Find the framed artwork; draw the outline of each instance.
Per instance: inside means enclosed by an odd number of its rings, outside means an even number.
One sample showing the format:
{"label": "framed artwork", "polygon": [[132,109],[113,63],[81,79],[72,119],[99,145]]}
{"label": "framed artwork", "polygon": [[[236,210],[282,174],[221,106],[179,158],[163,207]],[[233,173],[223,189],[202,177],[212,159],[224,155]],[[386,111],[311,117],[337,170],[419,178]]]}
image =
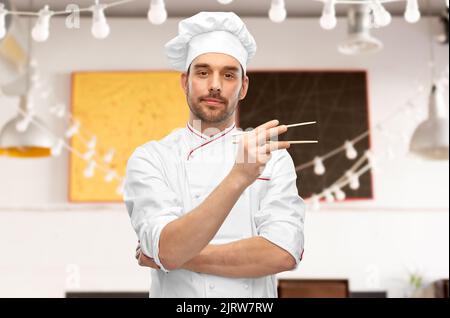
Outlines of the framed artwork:
{"label": "framed artwork", "polygon": [[[369,135],[354,145],[358,153],[358,159],[370,146],[370,137],[367,72],[358,70],[328,71],[300,71],[259,71],[249,73],[250,83],[248,94],[239,107],[239,126],[243,129],[254,127],[272,119],[277,119],[283,124],[312,121],[317,121],[316,125],[292,128],[279,140],[318,140],[319,144],[292,145],[289,150],[297,169],[297,184],[301,197],[306,198],[325,189],[342,176],[357,161],[347,159],[343,151],[323,162],[327,172],[321,176],[315,175],[311,166],[304,169],[299,169],[306,163],[310,162],[317,156],[322,156],[343,145],[346,140],[350,140],[363,133],[369,131]],[[373,199],[372,178],[370,171],[360,177],[360,186],[358,190],[345,189],[347,200],[362,199]]]}
{"label": "framed artwork", "polygon": [[[151,140],[159,140],[176,128],[185,126],[188,119],[188,110],[183,92],[180,88],[180,74],[176,72],[154,71],[146,72],[78,72],[72,74],[72,116],[80,122],[80,133],[75,135],[71,141],[71,145],[79,154],[84,154],[88,151],[87,144],[95,135],[97,143],[94,159],[111,171],[116,171],[118,176],[124,177],[128,158],[137,147]],[[83,174],[89,162],[71,152],[69,163],[69,202],[122,202],[122,196],[116,191],[119,184],[118,178],[106,183],[105,178],[107,172],[97,167],[92,177],[86,178]],[[108,164],[104,163],[103,158],[111,149],[115,149],[112,161]]]}

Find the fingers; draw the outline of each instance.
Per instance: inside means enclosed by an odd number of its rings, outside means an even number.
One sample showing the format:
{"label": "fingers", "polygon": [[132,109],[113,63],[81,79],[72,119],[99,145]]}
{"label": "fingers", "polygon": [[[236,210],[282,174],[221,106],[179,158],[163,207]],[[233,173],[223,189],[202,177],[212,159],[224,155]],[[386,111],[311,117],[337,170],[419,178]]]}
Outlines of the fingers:
{"label": "fingers", "polygon": [[275,127],[279,125],[279,121],[277,120],[272,120],[270,121],[265,123],[255,128],[254,132],[262,131]]}
{"label": "fingers", "polygon": [[267,144],[269,148],[270,153],[271,152],[276,150],[287,149],[290,147],[290,143],[286,141],[272,141],[268,144]]}
{"label": "fingers", "polygon": [[269,154],[273,151],[284,149],[288,149],[290,147],[290,143],[287,141],[270,141],[270,142],[263,145],[258,148],[258,153],[261,154]]}
{"label": "fingers", "polygon": [[273,127],[265,130],[255,130],[253,136],[256,140],[257,145],[262,145],[266,143],[267,141],[272,139],[286,132],[288,129],[285,124],[280,126]]}

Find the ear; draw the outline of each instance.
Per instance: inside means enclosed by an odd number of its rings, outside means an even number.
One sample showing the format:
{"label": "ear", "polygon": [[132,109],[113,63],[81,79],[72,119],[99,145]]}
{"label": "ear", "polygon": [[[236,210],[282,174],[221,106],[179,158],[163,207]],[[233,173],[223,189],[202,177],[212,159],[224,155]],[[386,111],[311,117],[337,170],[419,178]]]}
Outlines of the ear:
{"label": "ear", "polygon": [[241,89],[239,93],[239,100],[243,100],[246,96],[248,91],[249,83],[249,78],[246,74],[243,80]]}
{"label": "ear", "polygon": [[185,94],[187,94],[188,86],[188,74],[186,73],[182,73],[181,76],[180,81],[181,79],[181,86]]}

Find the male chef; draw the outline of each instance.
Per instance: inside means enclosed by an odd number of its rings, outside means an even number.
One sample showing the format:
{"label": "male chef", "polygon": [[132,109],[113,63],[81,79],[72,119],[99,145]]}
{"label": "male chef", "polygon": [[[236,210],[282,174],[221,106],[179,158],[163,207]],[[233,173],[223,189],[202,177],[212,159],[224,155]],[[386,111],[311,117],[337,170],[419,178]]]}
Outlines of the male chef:
{"label": "male chef", "polygon": [[256,43],[243,22],[236,14],[229,12],[201,12],[180,22],[178,35],[165,45],[165,52],[172,67],[181,73],[181,86],[185,94],[190,113],[186,128],[176,130],[161,140],[149,142],[137,148],[129,159],[127,166],[124,199],[133,227],[139,239],[136,255],[140,265],[152,268],[150,297],[277,297],[276,273],[295,269],[301,260],[304,246],[304,226],[305,204],[298,194],[295,170],[292,159],[286,149],[291,145],[287,142],[279,141],[277,137],[287,131],[287,127],[274,120],[265,123],[250,131],[240,132],[236,127],[236,115],[239,102],[245,98],[249,85],[249,79],[246,74],[248,61],[256,54]]}

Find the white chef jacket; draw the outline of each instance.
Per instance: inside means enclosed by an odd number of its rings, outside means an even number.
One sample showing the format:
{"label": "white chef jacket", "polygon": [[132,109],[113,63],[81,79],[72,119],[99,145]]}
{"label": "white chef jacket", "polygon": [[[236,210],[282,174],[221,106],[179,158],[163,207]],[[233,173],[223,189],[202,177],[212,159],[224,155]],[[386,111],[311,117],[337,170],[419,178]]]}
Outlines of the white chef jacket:
{"label": "white chef jacket", "polygon": [[[151,141],[137,148],[128,160],[124,196],[124,200],[134,229],[139,239],[142,252],[153,260],[162,270],[151,270],[151,284],[150,297],[277,297],[276,279],[274,275],[255,278],[231,278],[194,272],[182,269],[169,271],[164,268],[159,259],[159,237],[164,226],[194,209],[213,191],[232,169],[236,159],[238,144],[233,143],[232,133],[237,131],[234,124],[226,129],[212,136],[208,136],[195,129],[188,123],[186,128],[178,129],[159,141]],[[296,183],[296,173],[292,159],[286,150],[279,150],[274,152],[260,177],[243,192],[210,244],[223,244],[255,236],[261,236],[287,251],[293,256],[298,264],[303,254],[305,203],[298,194]]]}

